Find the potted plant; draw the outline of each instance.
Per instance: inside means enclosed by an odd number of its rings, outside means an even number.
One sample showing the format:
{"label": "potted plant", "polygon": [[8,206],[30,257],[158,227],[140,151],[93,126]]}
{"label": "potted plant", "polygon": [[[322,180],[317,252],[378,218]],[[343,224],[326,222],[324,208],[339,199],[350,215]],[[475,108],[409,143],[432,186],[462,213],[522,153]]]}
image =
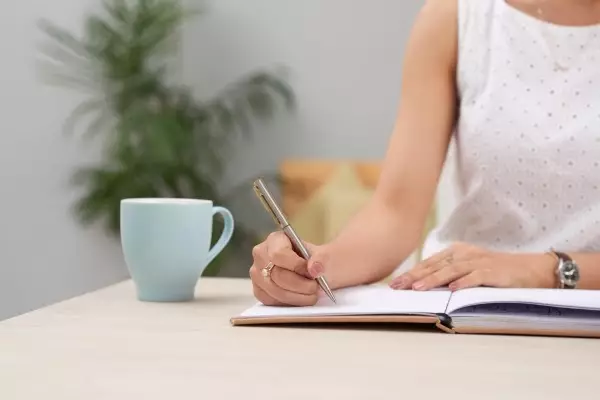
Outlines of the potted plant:
{"label": "potted plant", "polygon": [[[231,142],[241,134],[251,134],[254,121],[266,121],[280,110],[291,110],[294,105],[293,91],[277,73],[260,70],[238,80],[210,99],[195,99],[185,87],[170,83],[169,66],[178,49],[179,32],[186,18],[197,14],[183,8],[177,0],[106,0],[101,13],[88,15],[85,21],[83,33],[80,37],[48,21],[42,21],[41,27],[49,40],[41,47],[45,58],[43,72],[48,82],[79,91],[87,97],[73,110],[65,124],[65,131],[77,133],[78,122],[87,121],[81,130],[84,136],[100,137],[103,151],[102,161],[94,165],[82,165],[74,173],[72,183],[83,190],[73,207],[77,217],[84,224],[101,221],[110,233],[118,235],[120,199],[134,197],[176,197],[212,199],[216,204],[227,205],[228,199],[218,188],[224,168],[224,160],[231,156]],[[233,251],[256,240],[254,232],[238,223],[228,251]],[[219,266],[217,259],[205,274],[215,274]]]}

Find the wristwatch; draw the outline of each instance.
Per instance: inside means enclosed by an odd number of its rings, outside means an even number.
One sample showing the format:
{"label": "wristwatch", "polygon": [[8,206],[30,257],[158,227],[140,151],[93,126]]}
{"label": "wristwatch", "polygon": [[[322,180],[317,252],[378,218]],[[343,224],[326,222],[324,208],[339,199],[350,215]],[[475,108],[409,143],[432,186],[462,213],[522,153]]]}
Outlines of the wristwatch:
{"label": "wristwatch", "polygon": [[568,255],[562,252],[556,251],[552,248],[551,252],[557,260],[557,264],[556,273],[560,289],[575,289],[580,278],[580,272],[579,267],[575,261]]}

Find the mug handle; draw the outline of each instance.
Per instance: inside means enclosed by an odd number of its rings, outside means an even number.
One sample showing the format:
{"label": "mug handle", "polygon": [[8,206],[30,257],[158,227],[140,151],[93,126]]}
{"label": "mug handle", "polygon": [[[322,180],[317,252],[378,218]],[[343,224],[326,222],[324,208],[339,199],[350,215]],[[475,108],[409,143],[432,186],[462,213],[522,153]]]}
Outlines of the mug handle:
{"label": "mug handle", "polygon": [[220,237],[213,247],[209,251],[207,258],[206,265],[213,261],[214,259],[225,247],[228,244],[232,237],[234,229],[234,219],[232,213],[227,209],[223,207],[219,206],[214,206],[212,212],[213,219],[216,214],[220,214],[224,220],[224,226],[223,231]]}

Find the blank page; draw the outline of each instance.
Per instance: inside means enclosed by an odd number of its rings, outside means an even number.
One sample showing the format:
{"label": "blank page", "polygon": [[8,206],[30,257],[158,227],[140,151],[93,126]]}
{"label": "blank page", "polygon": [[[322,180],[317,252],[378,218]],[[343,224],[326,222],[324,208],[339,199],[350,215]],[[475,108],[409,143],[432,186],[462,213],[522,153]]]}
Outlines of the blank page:
{"label": "blank page", "polygon": [[575,308],[585,310],[600,310],[600,291],[560,289],[514,289],[492,288],[471,288],[454,292],[451,297],[447,310],[448,315],[461,308],[474,305],[493,304],[516,303],[538,305],[567,308]]}
{"label": "blank page", "polygon": [[450,292],[446,290],[439,290],[423,292],[394,290],[384,285],[369,285],[342,289],[335,291],[337,305],[326,297],[321,298],[315,306],[307,307],[270,307],[258,304],[242,313],[240,317],[277,317],[300,316],[371,315],[428,315],[440,313],[444,313],[450,297]]}

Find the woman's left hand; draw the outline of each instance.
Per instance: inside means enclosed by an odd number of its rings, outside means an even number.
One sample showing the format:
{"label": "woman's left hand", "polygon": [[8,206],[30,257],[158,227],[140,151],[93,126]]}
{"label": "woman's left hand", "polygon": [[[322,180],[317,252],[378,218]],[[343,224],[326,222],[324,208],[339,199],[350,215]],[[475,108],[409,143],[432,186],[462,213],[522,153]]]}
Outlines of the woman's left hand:
{"label": "woman's left hand", "polygon": [[547,254],[517,254],[496,252],[466,244],[459,243],[421,262],[412,269],[394,279],[390,285],[393,289],[402,289],[427,290],[448,285],[451,290],[456,290],[480,286],[511,288],[556,288],[556,278],[555,273],[556,261]]}

